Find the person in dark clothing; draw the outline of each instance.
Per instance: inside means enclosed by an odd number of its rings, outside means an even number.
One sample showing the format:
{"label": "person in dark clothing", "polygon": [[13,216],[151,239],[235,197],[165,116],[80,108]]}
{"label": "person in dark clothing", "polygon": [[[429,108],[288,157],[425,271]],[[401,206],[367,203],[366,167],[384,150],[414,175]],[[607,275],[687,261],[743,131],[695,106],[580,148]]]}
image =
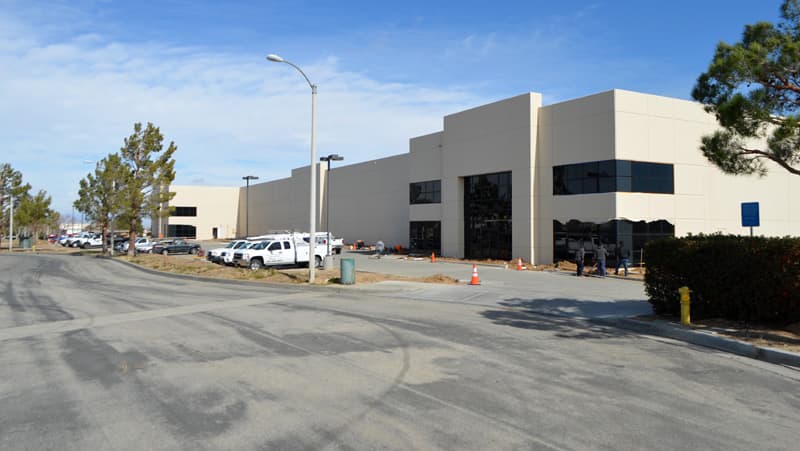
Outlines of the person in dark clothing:
{"label": "person in dark clothing", "polygon": [[628,268],[630,260],[630,250],[624,247],[623,242],[619,242],[619,244],[616,249],[615,254],[617,261],[616,269],[615,270],[615,274],[618,275],[619,273],[620,266],[624,266],[624,275],[628,277]]}
{"label": "person in dark clothing", "polygon": [[583,242],[581,242],[579,248],[576,252],[576,256],[575,260],[577,267],[577,275],[578,277],[582,276],[584,268],[584,264],[585,252]]}
{"label": "person in dark clothing", "polygon": [[602,277],[606,277],[606,260],[608,253],[607,249],[605,248],[604,244],[601,243],[599,247],[596,250],[596,256],[595,256],[597,263],[597,268],[598,274]]}

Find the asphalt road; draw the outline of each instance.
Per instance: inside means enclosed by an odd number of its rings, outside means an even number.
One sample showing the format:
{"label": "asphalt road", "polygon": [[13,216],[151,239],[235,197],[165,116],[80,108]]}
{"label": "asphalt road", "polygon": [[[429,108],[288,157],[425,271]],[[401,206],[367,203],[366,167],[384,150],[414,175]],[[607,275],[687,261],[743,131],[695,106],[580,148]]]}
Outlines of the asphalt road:
{"label": "asphalt road", "polygon": [[152,275],[106,260],[72,256],[0,255],[0,449],[298,449],[443,449],[460,450],[537,449],[796,449],[800,431],[800,376],[797,371],[665,340],[658,340],[595,326],[576,318],[531,313],[519,307],[433,301],[408,295],[402,286],[379,290],[310,290],[194,282]]}

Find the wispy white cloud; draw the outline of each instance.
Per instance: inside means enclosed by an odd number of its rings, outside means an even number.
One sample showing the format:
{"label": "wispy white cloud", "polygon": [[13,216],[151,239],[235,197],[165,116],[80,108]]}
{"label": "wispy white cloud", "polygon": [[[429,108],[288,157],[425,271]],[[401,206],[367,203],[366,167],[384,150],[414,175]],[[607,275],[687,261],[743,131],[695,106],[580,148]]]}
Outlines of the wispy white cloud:
{"label": "wispy white cloud", "polygon": [[[154,122],[177,146],[178,183],[238,184],[241,173],[254,173],[265,179],[289,176],[291,168],[307,164],[310,133],[310,90],[301,76],[288,66],[266,62],[263,54],[225,54],[201,48],[171,46],[158,43],[118,43],[100,34],[84,34],[56,40],[39,34],[36,28],[14,18],[0,16],[0,67],[8,68],[0,72],[0,120],[4,124],[0,144],[3,149],[1,161],[8,161],[23,171],[29,181],[53,194],[56,206],[64,211],[74,199],[78,180],[93,167],[82,163],[87,159],[97,160],[119,148],[135,122]],[[318,104],[318,152],[344,154],[350,163],[407,151],[408,138],[440,129],[442,115],[485,101],[461,89],[440,89],[404,83],[383,83],[360,74],[341,70],[334,55],[317,61],[296,61],[319,87]]]}

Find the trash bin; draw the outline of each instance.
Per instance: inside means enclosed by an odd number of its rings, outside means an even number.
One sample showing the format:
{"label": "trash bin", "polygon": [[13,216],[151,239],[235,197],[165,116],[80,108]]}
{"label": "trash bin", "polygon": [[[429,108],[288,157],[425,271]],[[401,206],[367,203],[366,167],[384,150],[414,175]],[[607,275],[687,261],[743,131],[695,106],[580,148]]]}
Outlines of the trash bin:
{"label": "trash bin", "polygon": [[20,234],[19,237],[19,244],[20,248],[25,249],[30,249],[32,246],[32,235],[28,234]]}
{"label": "trash bin", "polygon": [[355,284],[355,260],[352,258],[341,258],[340,261],[340,283],[346,285]]}

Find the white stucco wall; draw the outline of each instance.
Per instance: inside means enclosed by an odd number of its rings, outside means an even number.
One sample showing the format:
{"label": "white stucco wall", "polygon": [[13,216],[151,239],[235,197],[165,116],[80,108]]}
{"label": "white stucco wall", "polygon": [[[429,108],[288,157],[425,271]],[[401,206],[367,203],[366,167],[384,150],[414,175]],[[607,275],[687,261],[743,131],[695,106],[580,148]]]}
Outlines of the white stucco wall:
{"label": "white stucco wall", "polygon": [[579,219],[592,222],[605,222],[616,215],[615,193],[603,193],[572,196],[553,196],[552,166],[614,159],[615,152],[614,129],[615,120],[613,90],[581,98],[542,107],[540,112],[539,129],[535,161],[537,178],[535,195],[536,252],[533,260],[536,264],[551,263],[553,258],[553,219],[565,222],[571,219]]}
{"label": "white stucco wall", "polygon": [[768,162],[769,172],[767,177],[727,175],[709,163],[699,150],[701,136],[712,133],[718,127],[714,116],[705,112],[700,104],[684,100],[620,90],[614,92],[616,120],[615,129],[617,159],[623,159],[669,163],[674,165],[675,195],[667,195],[636,193],[616,193],[617,215],[637,220],[667,219],[676,226],[676,235],[707,233],[749,234],[749,228],[741,228],[741,202],[760,202],[761,227],[755,229],[754,233],[770,236],[781,236],[795,234],[800,230],[800,196],[800,180],[775,164]]}
{"label": "white stucco wall", "polygon": [[351,165],[333,168],[330,175],[331,211],[331,229],[335,235],[343,237],[348,244],[360,239],[367,243],[374,243],[381,239],[387,246],[408,245],[409,231],[408,227],[409,217],[409,175],[408,153]]}
{"label": "white stucco wall", "polygon": [[[367,243],[383,240],[387,245],[408,244],[408,154],[396,156],[357,164],[342,166],[333,165],[329,174],[326,164],[317,164],[317,204],[318,218],[316,226],[318,231],[327,231],[329,219],[331,232],[344,238],[347,243],[360,239]],[[292,177],[250,185],[249,235],[253,236],[279,230],[308,231],[310,219],[309,198],[309,170],[308,166],[292,170]],[[239,236],[245,236],[245,188],[241,188],[242,192],[239,208]],[[328,217],[328,200],[325,195],[330,177],[330,216]]]}
{"label": "white stucco wall", "polygon": [[[187,225],[196,226],[197,240],[204,240],[211,239],[213,228],[218,228],[218,238],[231,238],[236,236],[237,224],[237,214],[239,202],[239,187],[231,187],[197,186],[181,185],[172,185],[169,190],[176,193],[175,197],[169,202],[171,206],[197,207],[197,217],[172,216],[163,221],[169,225]],[[154,230],[154,235],[158,236],[159,232]]]}
{"label": "white stucco wall", "polygon": [[512,255],[529,260],[533,252],[533,226],[532,222],[533,200],[533,145],[537,138],[537,116],[542,97],[533,92],[457,113],[445,117],[442,143],[442,255],[464,257],[464,247],[463,176],[512,171]]}

